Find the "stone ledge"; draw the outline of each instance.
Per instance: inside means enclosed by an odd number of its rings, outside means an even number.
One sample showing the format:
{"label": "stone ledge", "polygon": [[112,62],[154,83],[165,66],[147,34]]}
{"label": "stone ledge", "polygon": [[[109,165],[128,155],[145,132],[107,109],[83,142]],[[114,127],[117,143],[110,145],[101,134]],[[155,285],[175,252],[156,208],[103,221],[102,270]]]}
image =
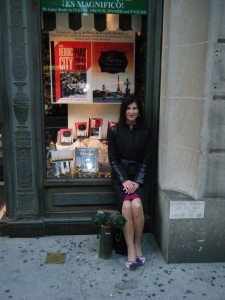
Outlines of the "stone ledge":
{"label": "stone ledge", "polygon": [[75,219],[71,220],[49,219],[44,220],[19,220],[15,221],[11,220],[3,221],[0,224],[0,236],[6,236],[19,238],[28,237],[39,237],[53,235],[72,235],[89,234],[93,234],[97,232],[92,224],[90,219],[76,220]]}
{"label": "stone ledge", "polygon": [[[225,262],[225,238],[224,240],[225,232],[225,199],[212,198],[194,199],[187,195],[174,191],[163,190],[159,189],[158,192],[158,199],[156,207],[156,237],[166,261],[170,263],[221,262]],[[181,203],[186,201],[190,203],[204,202],[204,215],[201,216],[193,214],[193,217],[184,215],[184,217],[170,219],[170,209],[175,200]]]}
{"label": "stone ledge", "polygon": [[[46,218],[38,220],[26,219],[16,220],[4,219],[0,221],[0,236],[8,236],[12,238],[18,238],[39,237],[55,235],[76,235],[97,234],[97,231],[94,225],[92,224],[91,217],[77,217],[75,218]],[[145,222],[144,233],[148,233],[150,225],[150,220],[149,216],[145,216]]]}

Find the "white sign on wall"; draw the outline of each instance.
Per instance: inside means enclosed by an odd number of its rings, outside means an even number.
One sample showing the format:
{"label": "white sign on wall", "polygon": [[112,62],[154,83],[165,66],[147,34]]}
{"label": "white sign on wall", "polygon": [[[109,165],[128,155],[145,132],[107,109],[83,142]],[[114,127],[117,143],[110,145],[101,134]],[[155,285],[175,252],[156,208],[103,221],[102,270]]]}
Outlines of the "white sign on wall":
{"label": "white sign on wall", "polygon": [[170,204],[170,213],[169,218],[172,219],[181,219],[200,218],[204,218],[205,205],[205,201],[171,201]]}

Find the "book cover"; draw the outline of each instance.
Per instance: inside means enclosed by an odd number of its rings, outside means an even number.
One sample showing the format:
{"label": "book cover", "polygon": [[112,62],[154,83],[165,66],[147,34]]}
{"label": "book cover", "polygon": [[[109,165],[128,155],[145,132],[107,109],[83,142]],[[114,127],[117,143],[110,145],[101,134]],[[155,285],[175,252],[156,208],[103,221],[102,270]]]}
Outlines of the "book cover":
{"label": "book cover", "polygon": [[56,177],[60,177],[61,174],[70,173],[72,173],[74,166],[74,160],[73,162],[74,156],[74,150],[55,150],[57,151],[52,151],[50,152],[50,156],[52,168],[52,172]]}
{"label": "book cover", "polygon": [[126,93],[134,93],[135,89],[135,35],[131,32],[126,34],[126,38],[121,36],[117,42],[113,37],[109,42],[105,40],[92,43],[92,75],[93,103],[116,103],[121,104]]}
{"label": "book cover", "polygon": [[90,148],[84,147],[86,148],[76,148],[75,151],[75,167],[77,171],[84,173],[94,173],[98,172],[98,148]]}
{"label": "book cover", "polygon": [[88,136],[88,126],[87,122],[76,122],[75,125],[76,133],[76,137],[79,138],[87,138]]}
{"label": "book cover", "polygon": [[72,173],[73,169],[73,162],[71,161],[56,161],[52,163],[52,172],[55,177],[60,177],[61,174]]}
{"label": "book cover", "polygon": [[54,151],[54,150],[50,152],[50,157],[52,161],[52,162],[61,161],[68,161],[73,160],[74,156],[74,150],[58,150]]}
{"label": "book cover", "polygon": [[66,128],[68,129],[60,129],[59,132],[59,137],[57,142],[62,145],[71,145],[73,142],[73,133],[71,128]]}
{"label": "book cover", "polygon": [[101,139],[102,137],[102,131],[103,119],[101,118],[90,118],[89,121],[89,138]]}
{"label": "book cover", "polygon": [[91,79],[92,75],[91,66],[92,62],[91,57],[91,42],[87,41],[80,41],[64,40],[64,36],[55,34],[55,36],[51,35],[50,40],[50,59],[51,83],[51,99],[52,103],[86,103],[91,102],[92,95],[91,94],[91,89],[88,89],[88,86],[91,86]]}

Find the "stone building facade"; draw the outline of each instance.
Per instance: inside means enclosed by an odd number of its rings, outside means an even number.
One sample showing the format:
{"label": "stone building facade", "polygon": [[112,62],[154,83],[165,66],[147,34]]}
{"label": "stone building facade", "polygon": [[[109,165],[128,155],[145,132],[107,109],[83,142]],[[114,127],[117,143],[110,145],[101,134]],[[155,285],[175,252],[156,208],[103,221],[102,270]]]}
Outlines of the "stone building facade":
{"label": "stone building facade", "polygon": [[[152,163],[152,175],[154,179],[151,184],[150,193],[152,193],[151,216],[154,227],[150,229],[155,235],[167,262],[192,262],[225,261],[224,245],[225,223],[225,187],[224,183],[225,173],[224,163],[225,99],[225,66],[224,62],[225,42],[225,4],[223,0],[165,0],[161,1],[149,1],[151,16],[148,23],[149,41],[153,46],[148,48],[147,80],[151,83],[147,88],[146,95],[153,102],[146,108],[152,125],[154,145],[154,159]],[[0,56],[1,64],[0,78],[1,112],[1,129],[5,137],[3,142],[4,164],[4,178],[6,194],[7,216],[0,225],[2,235],[21,236],[27,235],[36,236],[59,233],[90,233],[90,218],[79,213],[75,219],[64,215],[59,219],[60,207],[56,207],[51,218],[46,214],[53,201],[60,202],[59,194],[68,195],[89,189],[90,194],[96,193],[96,199],[102,195],[112,195],[108,181],[85,183],[72,187],[65,183],[61,187],[56,184],[48,185],[44,179],[44,170],[43,121],[39,119],[43,112],[43,108],[40,104],[43,96],[40,34],[41,22],[39,0],[0,0],[1,8],[0,14],[1,40]],[[60,220],[66,229],[62,231],[58,225]],[[90,205],[102,204],[96,200]],[[50,199],[46,206],[46,197]],[[74,200],[68,197],[68,202]],[[110,200],[105,206],[111,204]]]}

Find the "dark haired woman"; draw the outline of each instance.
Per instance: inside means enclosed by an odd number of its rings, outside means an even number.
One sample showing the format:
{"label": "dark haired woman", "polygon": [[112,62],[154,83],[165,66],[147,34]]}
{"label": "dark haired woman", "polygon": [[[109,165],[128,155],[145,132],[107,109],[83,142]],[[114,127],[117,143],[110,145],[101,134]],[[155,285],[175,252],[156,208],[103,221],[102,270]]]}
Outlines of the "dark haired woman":
{"label": "dark haired woman", "polygon": [[128,259],[125,266],[130,270],[136,270],[137,266],[142,266],[145,262],[145,258],[142,253],[141,242],[144,224],[144,215],[143,211],[144,205],[144,190],[149,167],[150,155],[150,136],[149,131],[145,126],[142,106],[140,101],[135,95],[127,95],[124,99],[121,105],[120,116],[118,124],[109,128],[108,143],[109,160],[112,171],[112,185],[115,191],[117,200],[117,208],[127,220],[126,224],[123,229],[124,235],[126,241],[128,253]]}

